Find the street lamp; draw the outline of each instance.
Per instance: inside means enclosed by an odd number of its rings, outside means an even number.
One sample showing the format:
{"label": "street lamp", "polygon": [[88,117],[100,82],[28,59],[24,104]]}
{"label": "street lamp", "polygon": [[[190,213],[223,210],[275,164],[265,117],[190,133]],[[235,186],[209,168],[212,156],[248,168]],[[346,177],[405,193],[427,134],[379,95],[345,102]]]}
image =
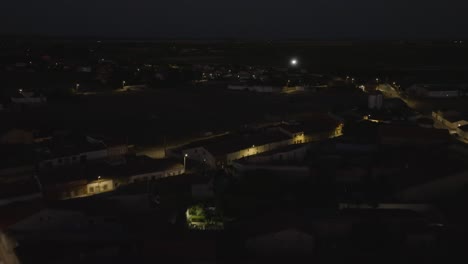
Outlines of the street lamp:
{"label": "street lamp", "polygon": [[122,87],[123,89],[126,83],[126,81],[124,79],[122,82]]}
{"label": "street lamp", "polygon": [[298,62],[299,61],[295,58],[293,58],[293,60],[292,58],[290,62],[291,66],[297,66]]}
{"label": "street lamp", "polygon": [[78,83],[77,82],[75,89],[75,91],[78,91],[79,89],[80,84]]}
{"label": "street lamp", "polygon": [[98,180],[97,185],[98,183],[97,190],[99,192],[101,192],[100,187],[100,182],[101,176],[98,176],[97,178]]}
{"label": "street lamp", "polygon": [[184,173],[186,169],[186,159],[188,156],[188,154],[185,154],[184,157]]}

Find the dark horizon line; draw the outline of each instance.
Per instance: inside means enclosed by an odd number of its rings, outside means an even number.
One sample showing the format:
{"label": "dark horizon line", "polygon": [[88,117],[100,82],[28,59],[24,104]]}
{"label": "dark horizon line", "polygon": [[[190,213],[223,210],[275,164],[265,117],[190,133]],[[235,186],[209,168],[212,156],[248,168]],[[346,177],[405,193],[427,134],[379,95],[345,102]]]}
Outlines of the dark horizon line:
{"label": "dark horizon line", "polygon": [[74,40],[93,41],[122,41],[145,42],[197,41],[202,42],[244,42],[267,41],[285,42],[292,41],[327,42],[412,42],[439,41],[443,42],[460,41],[464,41],[468,39],[467,37],[460,38],[454,37],[422,37],[408,38],[386,37],[370,37],[366,38],[358,37],[352,38],[324,37],[320,38],[306,37],[257,37],[221,37],[217,38],[211,37],[123,37],[111,36],[83,35],[79,36],[63,35],[33,34],[0,34],[0,39],[10,39],[14,38],[26,40],[27,39],[57,40],[66,41]]}

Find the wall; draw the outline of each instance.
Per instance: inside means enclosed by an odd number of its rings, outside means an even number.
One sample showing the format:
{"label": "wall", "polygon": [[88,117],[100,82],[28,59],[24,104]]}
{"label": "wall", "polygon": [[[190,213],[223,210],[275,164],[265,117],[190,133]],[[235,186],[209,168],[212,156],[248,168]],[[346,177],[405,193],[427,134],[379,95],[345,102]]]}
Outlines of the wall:
{"label": "wall", "polygon": [[263,156],[263,155],[259,156],[255,156],[249,157],[246,161],[246,162],[251,163],[265,163],[275,161],[302,161],[304,158],[309,146],[307,145],[304,146],[290,151],[274,153],[270,155]]}
{"label": "wall", "polygon": [[156,171],[148,173],[138,175],[134,175],[129,177],[129,182],[132,183],[140,181],[143,181],[154,180],[167,177],[172,176],[180,175],[185,173],[185,171],[183,167],[180,168],[163,171]]}
{"label": "wall", "polygon": [[104,179],[106,180],[97,180],[86,185],[87,193],[88,195],[92,195],[105,192],[113,191],[115,188],[113,180],[109,179]]}
{"label": "wall", "polygon": [[254,155],[268,151],[273,150],[282,146],[285,146],[291,144],[291,139],[288,139],[288,140],[276,142],[271,143],[259,146],[253,146],[249,148],[232,153],[226,155],[226,160],[227,164],[231,164],[232,161],[240,159],[246,157]]}
{"label": "wall", "polygon": [[101,149],[103,150],[99,150],[82,153],[77,153],[79,154],[69,156],[61,157],[53,159],[44,160],[40,162],[40,168],[45,168],[50,165],[47,165],[50,163],[52,167],[57,167],[69,165],[73,164],[77,164],[83,162],[80,157],[86,157],[86,161],[93,160],[103,159],[108,157],[108,150],[106,149]]}

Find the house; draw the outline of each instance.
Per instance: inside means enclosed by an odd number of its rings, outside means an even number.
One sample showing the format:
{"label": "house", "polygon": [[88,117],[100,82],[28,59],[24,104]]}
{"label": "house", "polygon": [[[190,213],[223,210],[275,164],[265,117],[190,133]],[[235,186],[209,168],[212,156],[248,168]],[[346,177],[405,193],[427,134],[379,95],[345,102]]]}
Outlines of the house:
{"label": "house", "polygon": [[415,84],[406,89],[406,93],[413,96],[420,97],[439,98],[458,97],[462,95],[462,91],[465,86],[459,85],[454,85],[432,84]]}
{"label": "house", "polygon": [[123,164],[113,165],[107,162],[83,164],[77,164],[72,166],[49,170],[45,170],[41,171],[39,177],[44,190],[44,195],[50,199],[70,199],[91,196],[116,190],[120,185],[157,180],[162,178],[180,175],[185,173],[185,169],[182,163],[173,159],[152,159],[146,156],[139,156],[135,157],[128,157]]}
{"label": "house", "polygon": [[120,143],[108,141],[87,136],[75,135],[67,135],[62,138],[57,137],[44,142],[40,146],[40,156],[39,169],[48,169],[56,167],[66,166],[76,164],[83,164],[89,161],[95,161],[107,159],[117,160],[117,158],[124,156],[129,152],[129,145]]}
{"label": "house", "polygon": [[315,115],[307,120],[299,122],[293,121],[288,122],[284,122],[278,126],[279,130],[289,135],[293,138],[293,144],[297,144],[304,143],[337,137],[343,135],[343,123],[337,121],[331,117],[327,115],[320,115]]}
{"label": "house", "polygon": [[449,129],[453,131],[457,129],[457,128],[468,124],[468,121],[465,120],[464,116],[460,113],[456,111],[450,110],[446,111],[434,111],[432,112],[432,116],[434,120],[439,122]]}
{"label": "house", "polygon": [[235,160],[272,150],[279,147],[288,145],[292,143],[292,138],[288,135],[278,130],[259,130],[240,133],[230,133],[208,139],[196,141],[169,152],[174,153],[178,152],[179,155],[186,156],[188,159],[195,160],[208,166],[213,168],[219,166],[229,165]]}
{"label": "house", "polygon": [[258,163],[280,162],[278,163],[285,162],[298,162],[303,161],[308,150],[310,145],[306,143],[299,143],[295,144],[289,145],[255,155],[244,158],[245,161],[249,163],[253,163],[260,164]]}

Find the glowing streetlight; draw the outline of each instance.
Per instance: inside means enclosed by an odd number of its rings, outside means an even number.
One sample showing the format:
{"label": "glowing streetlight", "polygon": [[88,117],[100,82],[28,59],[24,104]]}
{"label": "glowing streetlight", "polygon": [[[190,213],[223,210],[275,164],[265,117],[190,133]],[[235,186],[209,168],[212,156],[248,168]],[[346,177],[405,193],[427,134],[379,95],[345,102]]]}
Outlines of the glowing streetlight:
{"label": "glowing streetlight", "polygon": [[188,156],[188,154],[185,154],[184,157],[184,172],[186,169],[186,159]]}
{"label": "glowing streetlight", "polygon": [[77,82],[75,89],[77,92],[79,89],[80,84],[78,83]]}
{"label": "glowing streetlight", "polygon": [[100,192],[101,191],[100,188],[100,182],[101,176],[98,176],[97,179],[98,179],[97,186],[97,191]]}
{"label": "glowing streetlight", "polygon": [[291,66],[297,66],[298,62],[299,61],[295,58],[293,58],[293,60],[292,58],[290,62]]}
{"label": "glowing streetlight", "polygon": [[124,88],[126,83],[126,81],[124,79],[122,82],[122,88]]}

